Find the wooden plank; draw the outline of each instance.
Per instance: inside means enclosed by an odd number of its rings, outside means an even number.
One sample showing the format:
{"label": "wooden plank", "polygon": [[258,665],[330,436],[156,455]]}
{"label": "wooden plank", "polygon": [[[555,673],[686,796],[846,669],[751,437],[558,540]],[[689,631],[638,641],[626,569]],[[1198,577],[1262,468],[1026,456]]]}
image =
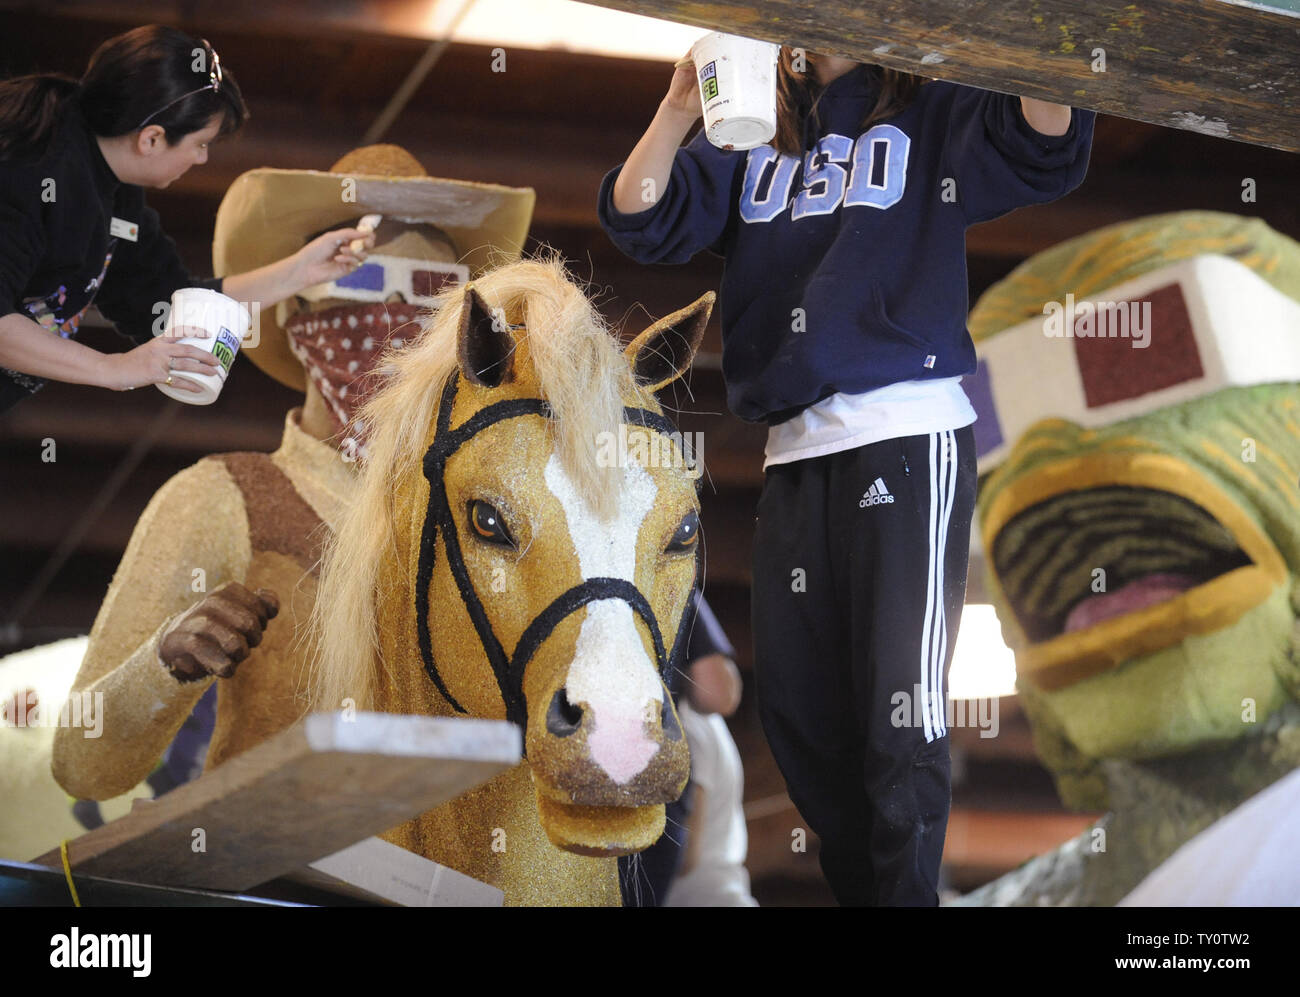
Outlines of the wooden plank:
{"label": "wooden plank", "polygon": [[[754,0],[748,3],[700,3],[693,0],[590,0],[599,5],[806,48],[964,84],[1078,106],[1158,124],[1291,151],[1300,151],[1300,17],[1293,11],[1214,0],[1101,0],[1085,3],[1069,0],[829,0],[810,5],[803,0]],[[1098,49],[1104,54],[1104,71],[1094,71]]]}
{"label": "wooden plank", "polygon": [[[68,842],[70,865],[78,873],[135,882],[231,891],[243,891],[336,852],[449,800],[518,763],[522,738],[516,726],[499,721],[358,713],[351,718],[341,713],[313,714],[269,740],[132,813]],[[62,862],[56,849],[32,861],[55,867]]]}

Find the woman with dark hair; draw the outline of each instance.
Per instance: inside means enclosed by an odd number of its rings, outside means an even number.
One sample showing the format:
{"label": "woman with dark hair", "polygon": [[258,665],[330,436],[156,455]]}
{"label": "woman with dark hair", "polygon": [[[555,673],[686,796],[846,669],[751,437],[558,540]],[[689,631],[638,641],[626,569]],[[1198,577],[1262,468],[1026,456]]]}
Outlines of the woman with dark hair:
{"label": "woman with dark hair", "polygon": [[754,550],[752,606],[756,691],[765,732],[794,802],[821,842],[821,867],[841,904],[934,904],[951,795],[944,683],[962,610],[976,479],[972,408],[959,381],[977,370],[968,329],[965,228],[1025,205],[1054,201],[1079,185],[1087,170],[1094,114],[786,48],[779,59],[778,129],[773,142],[743,153],[713,148],[704,133],[680,147],[702,110],[691,63],[681,62],[653,121],[623,166],[607,174],[598,197],[601,220],[613,242],[640,263],[683,263],[707,247],[725,258],[719,301],[729,406],[739,417],[769,425]]}
{"label": "woman with dark hair", "polygon": [[[0,83],[0,413],[36,391],[49,379],[127,390],[152,383],[173,384],[172,371],[213,372],[217,361],[208,353],[161,335],[172,292],[183,287],[206,287],[264,308],[306,287],[343,276],[358,264],[365,248],[351,249],[352,240],[374,238],[355,228],[322,234],[293,255],[249,273],[208,280],[196,280],[185,269],[152,208],[146,205],[143,188],[164,189],[193,166],[206,162],[209,143],[238,130],[249,116],[235,79],[211,45],[170,27],[144,26],[108,40],[97,49],[80,81],[58,75],[25,76]],[[72,340],[92,300],[122,334],[140,345],[123,354],[102,354]],[[199,388],[182,377],[174,385],[187,391]]]}

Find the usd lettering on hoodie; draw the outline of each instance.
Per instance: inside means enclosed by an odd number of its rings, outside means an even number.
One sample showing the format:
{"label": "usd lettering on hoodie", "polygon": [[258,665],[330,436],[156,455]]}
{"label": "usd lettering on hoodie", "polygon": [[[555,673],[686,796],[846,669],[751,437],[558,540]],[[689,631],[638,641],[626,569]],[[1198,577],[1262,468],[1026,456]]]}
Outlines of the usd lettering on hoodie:
{"label": "usd lettering on hoodie", "polygon": [[1096,114],[1075,108],[1064,136],[1042,136],[1024,121],[1019,98],[938,81],[925,83],[907,110],[864,131],[859,125],[875,103],[879,85],[869,67],[860,67],[831,82],[818,102],[802,158],[786,156],[765,145],[745,153],[720,150],[708,143],[703,131],[677,152],[666,190],[652,207],[627,215],[613,208],[612,191],[621,166],[603,178],[598,208],[602,224],[617,247],[641,263],[684,263],[705,248],[725,257],[720,304],[729,406],[741,419],[777,422],[836,392],[855,394],[901,381],[959,376],[975,372],[975,351],[964,322],[968,311],[965,229],[1026,205],[1051,202],[1079,186],[1086,172]]}

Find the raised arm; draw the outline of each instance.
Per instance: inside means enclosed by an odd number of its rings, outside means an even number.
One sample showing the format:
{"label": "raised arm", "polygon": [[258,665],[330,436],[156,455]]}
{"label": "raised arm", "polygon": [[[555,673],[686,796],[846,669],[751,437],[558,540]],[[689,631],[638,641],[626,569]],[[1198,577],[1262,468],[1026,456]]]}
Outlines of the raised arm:
{"label": "raised arm", "polygon": [[[192,346],[160,337],[124,353],[106,354],[73,340],[54,335],[24,314],[13,312],[0,318],[0,366],[45,379],[122,390],[164,382],[174,370],[211,373],[216,370],[217,362],[211,355]],[[183,390],[198,392],[201,388],[183,379],[173,383]]]}
{"label": "raised arm", "polygon": [[637,144],[627,162],[610,171],[603,180],[597,198],[598,215],[613,244],[640,263],[685,263],[704,248],[724,253],[723,243],[740,187],[747,154],[714,148],[702,131],[684,147],[680,143],[700,115],[698,94],[690,62],[677,66],[668,93],[643,137]]}
{"label": "raised arm", "polygon": [[1012,95],[946,84],[949,93],[946,144],[947,168],[957,181],[958,201],[969,224],[986,221],[1023,206],[1051,202],[1076,188],[1086,176],[1096,113]]}
{"label": "raised arm", "polygon": [[53,750],[53,776],[69,793],[80,798],[106,799],[129,790],[149,773],[212,679],[182,682],[159,658],[159,643],[172,621],[226,581],[243,580],[251,558],[242,496],[221,463],[207,459],[175,476],[155,495],[139,521],[94,624],[86,654],[72,690],[103,696],[101,737],[85,738],[83,729],[70,727],[57,730]]}
{"label": "raised arm", "polygon": [[[268,307],[308,287],[345,276],[364,260],[364,252],[374,245],[375,234],[360,229],[342,228],[317,237],[296,253],[252,271],[224,277],[222,292],[242,302],[256,302],[262,307]],[[350,248],[353,240],[361,240],[366,244],[360,256]]]}
{"label": "raised arm", "polygon": [[676,153],[685,137],[703,113],[693,64],[685,59],[677,65],[668,91],[646,131],[633,149],[615,183],[613,191],[613,205],[620,213],[633,214],[645,210],[657,203],[666,188]]}

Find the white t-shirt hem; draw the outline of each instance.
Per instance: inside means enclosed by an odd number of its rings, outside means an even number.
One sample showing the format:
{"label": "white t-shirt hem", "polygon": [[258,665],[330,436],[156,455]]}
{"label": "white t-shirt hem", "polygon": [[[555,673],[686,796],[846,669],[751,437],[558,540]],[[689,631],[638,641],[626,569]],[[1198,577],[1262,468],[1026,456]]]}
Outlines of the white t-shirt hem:
{"label": "white t-shirt hem", "polygon": [[857,395],[835,394],[811,406],[790,420],[769,428],[764,467],[824,456],[887,440],[959,429],[975,423],[976,414],[960,385],[960,378],[946,378],[931,381],[905,382]]}

